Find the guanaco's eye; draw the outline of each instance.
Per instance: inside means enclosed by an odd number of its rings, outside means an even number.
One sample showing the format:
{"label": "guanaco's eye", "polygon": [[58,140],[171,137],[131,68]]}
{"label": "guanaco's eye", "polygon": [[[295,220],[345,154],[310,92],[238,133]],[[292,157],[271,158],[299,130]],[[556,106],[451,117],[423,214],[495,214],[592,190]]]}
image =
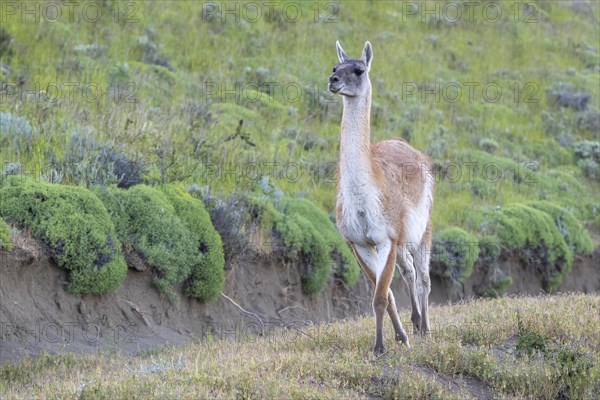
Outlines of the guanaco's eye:
{"label": "guanaco's eye", "polygon": [[358,76],[362,75],[365,71],[364,69],[358,68],[354,70],[354,73]]}
{"label": "guanaco's eye", "polygon": [[333,67],[332,72],[335,73],[336,71],[336,67]]}

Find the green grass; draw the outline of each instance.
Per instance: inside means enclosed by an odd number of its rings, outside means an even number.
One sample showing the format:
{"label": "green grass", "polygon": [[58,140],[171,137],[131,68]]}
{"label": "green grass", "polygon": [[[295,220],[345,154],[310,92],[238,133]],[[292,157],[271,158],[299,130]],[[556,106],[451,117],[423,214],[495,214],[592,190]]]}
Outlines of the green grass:
{"label": "green grass", "polygon": [[[265,177],[290,198],[306,198],[322,210],[310,209],[309,214],[291,218],[288,242],[300,243],[318,262],[316,291],[330,274],[326,252],[319,253],[319,240],[337,243],[342,240],[327,229],[322,238],[315,236],[306,240],[291,236],[317,216],[335,209],[335,166],[339,150],[341,100],[328,94],[325,82],[337,61],[334,44],[339,39],[352,57],[358,56],[365,40],[373,42],[374,58],[370,76],[373,83],[372,140],[377,141],[401,135],[418,149],[429,154],[438,166],[432,219],[435,233],[456,227],[481,239],[493,220],[493,208],[543,201],[545,210],[566,209],[581,226],[596,226],[600,214],[598,160],[583,150],[597,148],[600,99],[600,55],[597,43],[600,8],[597,2],[540,1],[528,11],[507,3],[498,3],[504,16],[497,22],[488,21],[481,6],[471,22],[464,11],[458,23],[406,10],[407,2],[300,3],[302,17],[292,24],[282,9],[297,4],[284,2],[272,14],[265,8],[256,22],[230,14],[203,14],[201,5],[193,2],[98,2],[102,17],[94,24],[79,16],[75,20],[23,22],[20,14],[7,15],[0,36],[1,80],[16,90],[0,103],[0,159],[3,177],[9,164],[21,163],[20,174],[57,183],[87,186],[116,183],[122,175],[124,165],[141,167],[133,177],[148,185],[200,184],[218,198],[260,191],[260,183]],[[573,92],[590,94],[586,111],[554,105],[557,92],[568,86]],[[345,248],[338,245],[345,281],[354,282],[358,270]],[[586,253],[590,244],[578,228],[566,237],[570,251]],[[104,94],[93,100],[84,88],[91,83]],[[498,87],[502,97],[492,100],[485,87]],[[461,96],[454,101],[451,87],[460,88]],[[432,96],[417,87],[435,88]],[[240,12],[253,3],[239,3]]]}
{"label": "green grass", "polygon": [[[429,338],[411,336],[412,349],[394,344],[391,324],[386,320],[384,336],[389,351],[376,359],[371,352],[374,336],[374,319],[370,317],[294,329],[272,328],[265,337],[241,336],[234,339],[219,339],[209,336],[193,344],[167,348],[136,356],[126,356],[117,354],[79,355],[64,353],[53,355],[45,354],[0,368],[0,385],[4,398],[153,398],[167,399],[210,398],[365,398],[372,396],[393,399],[452,399],[479,398],[481,392],[492,398],[578,399],[595,398],[600,394],[600,348],[597,338],[600,322],[591,316],[600,306],[600,298],[595,295],[570,295],[480,300],[464,304],[431,308],[433,335]],[[401,320],[409,324],[409,312],[401,312]]]}
{"label": "green grass", "polygon": [[[79,91],[73,101],[62,100],[59,107],[43,102],[23,101],[17,112],[14,102],[4,102],[0,108],[28,120],[35,132],[29,147],[19,145],[20,162],[44,166],[52,156],[60,158],[71,131],[81,126],[92,129],[100,142],[118,142],[131,156],[144,159],[150,167],[146,180],[205,180],[213,189],[227,193],[252,187],[253,180],[205,173],[207,165],[235,166],[250,163],[277,163],[274,176],[285,193],[307,192],[320,205],[331,211],[334,200],[334,186],[306,169],[298,179],[286,179],[283,166],[290,161],[305,166],[336,162],[341,101],[328,96],[324,86],[331,67],[337,62],[333,42],[338,38],[355,57],[366,39],[373,41],[375,56],[371,77],[374,82],[374,141],[407,133],[417,148],[432,151],[436,160],[463,163],[463,155],[477,149],[481,136],[495,140],[498,155],[517,162],[539,162],[542,173],[560,162],[575,167],[570,148],[562,148],[543,129],[542,111],[561,122],[575,139],[598,140],[597,133],[574,128],[577,113],[548,105],[544,91],[560,80],[592,93],[590,108],[598,108],[598,73],[591,70],[599,49],[589,49],[598,33],[597,23],[565,2],[540,2],[536,23],[515,22],[514,13],[504,4],[502,21],[492,24],[478,17],[474,23],[422,22],[420,14],[404,16],[402,4],[352,1],[340,4],[332,23],[315,22],[314,3],[302,3],[302,18],[296,23],[286,22],[279,9],[271,19],[266,13],[255,23],[228,17],[203,18],[200,7],[192,2],[136,3],[135,23],[115,22],[112,3],[101,2],[102,19],[95,25],[80,18],[73,22],[21,23],[19,16],[9,16],[3,28],[13,38],[10,51],[0,56],[14,71],[6,80],[12,83],[18,74],[24,75],[28,86],[53,82],[93,83],[105,91],[119,83],[132,83],[131,92],[122,89],[124,99],[134,92],[137,103],[115,102],[107,95],[96,102],[87,101]],[[464,94],[457,102],[429,100],[421,101],[420,93],[406,94],[406,83],[446,83],[457,80]],[[537,197],[536,188],[522,196],[520,187],[493,185],[501,196],[481,203]],[[461,214],[434,208],[434,226],[462,226]],[[503,97],[497,103],[486,100],[480,88],[490,82],[500,85]],[[438,205],[452,199],[455,188],[447,180],[437,187]],[[240,119],[244,120],[243,131],[255,146],[239,138],[224,140],[234,132]],[[303,90],[299,99],[282,91],[288,84]],[[174,162],[165,172],[160,170],[161,158],[166,152]],[[105,46],[98,54],[77,50],[83,45]],[[471,100],[464,82],[479,82]],[[323,18],[333,10],[320,3],[317,15]],[[3,159],[17,161],[7,146],[0,153]],[[598,18],[599,6],[590,2],[588,14]],[[277,82],[271,93],[264,93],[266,82]],[[236,94],[225,94],[237,83],[241,85]],[[361,18],[360,31],[354,31],[353,21]],[[79,113],[87,113],[87,120],[70,118]],[[439,125],[447,130],[445,137],[438,137]],[[118,16],[125,17],[125,1]],[[515,102],[515,81],[520,89]],[[591,52],[592,57],[582,57],[582,52]],[[535,103],[523,100],[529,94]],[[512,40],[499,42],[507,34]]]}

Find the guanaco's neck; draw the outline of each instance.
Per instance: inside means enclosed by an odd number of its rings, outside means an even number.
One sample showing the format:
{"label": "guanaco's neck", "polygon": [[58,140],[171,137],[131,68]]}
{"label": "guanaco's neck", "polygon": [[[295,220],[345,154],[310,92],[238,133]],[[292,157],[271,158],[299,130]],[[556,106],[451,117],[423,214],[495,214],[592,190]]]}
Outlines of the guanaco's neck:
{"label": "guanaco's neck", "polygon": [[350,179],[357,184],[371,181],[373,178],[373,166],[371,162],[370,121],[371,93],[370,87],[366,96],[356,97],[343,97],[343,113],[341,125],[340,164],[341,180]]}

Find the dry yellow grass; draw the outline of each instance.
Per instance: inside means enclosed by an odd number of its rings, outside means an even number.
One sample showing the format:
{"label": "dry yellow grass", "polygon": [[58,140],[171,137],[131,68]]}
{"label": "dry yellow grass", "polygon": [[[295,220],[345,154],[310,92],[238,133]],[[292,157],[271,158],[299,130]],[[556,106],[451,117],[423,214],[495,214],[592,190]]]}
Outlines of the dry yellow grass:
{"label": "dry yellow grass", "polygon": [[[126,356],[118,354],[86,355],[62,354],[41,356],[3,367],[0,371],[0,392],[3,399],[24,398],[143,399],[252,398],[372,398],[426,399],[437,398],[524,398],[539,399],[572,398],[577,399],[600,398],[600,295],[569,294],[552,296],[505,298],[432,308],[432,323],[435,330],[430,338],[411,336],[412,350],[394,343],[391,324],[386,320],[385,342],[389,351],[376,359],[372,354],[373,318],[369,317],[295,329],[278,329],[263,337],[245,336],[230,340],[209,338],[178,348],[166,348],[138,356]],[[408,326],[410,315],[401,312],[402,322]]]}

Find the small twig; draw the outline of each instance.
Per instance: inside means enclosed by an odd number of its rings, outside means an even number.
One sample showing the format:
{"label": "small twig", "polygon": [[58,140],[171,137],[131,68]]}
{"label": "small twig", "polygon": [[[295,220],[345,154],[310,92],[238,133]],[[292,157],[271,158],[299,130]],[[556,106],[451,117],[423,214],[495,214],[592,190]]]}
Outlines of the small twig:
{"label": "small twig", "polygon": [[[341,285],[345,288],[349,295],[360,301],[364,301],[368,302],[372,301],[369,298],[356,295],[353,290],[349,287],[343,279],[337,278],[336,277],[336,282],[341,283]],[[367,291],[369,289],[368,285],[367,287]],[[365,274],[360,274],[363,275]]]}
{"label": "small twig", "polygon": [[119,300],[126,303],[130,305],[132,309],[138,313],[145,323],[151,330],[154,334],[155,331],[152,325],[148,319],[147,318],[145,314],[149,314],[151,313],[142,312],[137,305],[130,301],[123,299],[119,297],[118,300]]}
{"label": "small twig", "polygon": [[282,312],[287,311],[294,308],[299,308],[305,311],[309,311],[306,308],[300,305],[289,305],[291,306],[287,306],[279,310],[277,310],[277,313],[281,313]]}
{"label": "small twig", "polygon": [[228,300],[235,306],[245,314],[252,316],[258,320],[261,326],[261,334],[264,333],[264,324],[261,318],[255,313],[246,310],[242,307],[236,302],[232,299],[223,293],[221,293],[221,296]]}

